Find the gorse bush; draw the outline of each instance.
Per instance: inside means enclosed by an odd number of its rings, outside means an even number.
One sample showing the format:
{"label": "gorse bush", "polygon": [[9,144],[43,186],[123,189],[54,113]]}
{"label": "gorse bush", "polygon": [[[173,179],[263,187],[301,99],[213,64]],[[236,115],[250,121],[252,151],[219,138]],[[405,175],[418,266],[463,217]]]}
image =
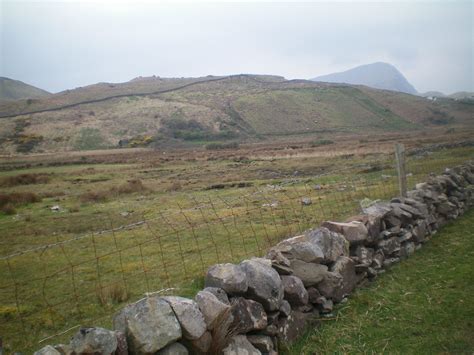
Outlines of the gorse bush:
{"label": "gorse bush", "polygon": [[0,207],[2,208],[7,205],[16,206],[18,206],[41,201],[41,198],[36,194],[32,192],[17,192],[19,193],[0,194]]}
{"label": "gorse bush", "polygon": [[46,174],[19,174],[21,175],[9,176],[4,178],[0,180],[0,186],[7,187],[22,185],[37,184],[41,184],[49,182],[50,176]]}

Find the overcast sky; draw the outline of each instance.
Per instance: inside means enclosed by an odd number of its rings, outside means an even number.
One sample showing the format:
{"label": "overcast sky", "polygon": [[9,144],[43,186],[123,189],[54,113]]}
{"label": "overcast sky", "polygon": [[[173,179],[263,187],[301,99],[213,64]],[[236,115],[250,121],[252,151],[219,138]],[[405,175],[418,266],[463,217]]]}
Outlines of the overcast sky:
{"label": "overcast sky", "polygon": [[343,70],[362,64],[380,61],[388,62],[396,66],[419,92],[434,90],[450,93],[463,90],[474,91],[473,61],[474,55],[473,1],[417,2],[413,1],[385,2],[334,2],[290,3],[275,2],[207,3],[196,1],[191,3],[119,1],[42,1],[0,0],[0,28],[1,32],[0,75],[20,80],[53,92],[100,82],[123,82],[138,76],[158,75],[164,77],[199,76],[243,73],[276,74],[291,78],[308,78]]}

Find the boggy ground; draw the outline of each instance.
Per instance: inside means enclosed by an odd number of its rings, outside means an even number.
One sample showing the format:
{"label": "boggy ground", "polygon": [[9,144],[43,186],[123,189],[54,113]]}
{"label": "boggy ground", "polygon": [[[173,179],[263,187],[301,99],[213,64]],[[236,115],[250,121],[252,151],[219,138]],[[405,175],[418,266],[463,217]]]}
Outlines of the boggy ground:
{"label": "boggy ground", "polygon": [[[47,155],[3,157],[0,166],[0,258],[0,332],[6,352],[40,348],[38,341],[66,330],[72,330],[47,342],[59,342],[75,331],[78,325],[110,325],[110,316],[117,309],[149,292],[172,288],[171,293],[191,296],[201,285],[203,274],[208,266],[218,262],[234,262],[264,253],[269,246],[284,238],[298,233],[327,219],[340,220],[359,211],[359,202],[365,198],[374,199],[389,198],[397,194],[393,154],[393,143],[402,139],[409,149],[467,139],[468,132],[421,136],[333,137],[334,143],[320,146],[304,141],[245,145],[236,150],[208,151],[203,149],[164,151],[136,150],[69,153],[62,155]],[[445,167],[459,164],[474,156],[474,148],[470,146],[446,149],[436,146],[408,157],[409,184],[424,180],[429,172],[440,173]],[[301,205],[302,197],[311,198],[312,205]]]}

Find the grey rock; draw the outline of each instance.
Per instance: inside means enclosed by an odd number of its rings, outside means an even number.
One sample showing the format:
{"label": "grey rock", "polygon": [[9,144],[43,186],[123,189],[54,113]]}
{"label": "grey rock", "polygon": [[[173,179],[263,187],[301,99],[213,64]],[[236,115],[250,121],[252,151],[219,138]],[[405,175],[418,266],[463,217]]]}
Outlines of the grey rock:
{"label": "grey rock", "polygon": [[378,247],[383,251],[384,255],[388,255],[388,256],[394,253],[399,251],[401,243],[397,237],[392,237],[386,240],[383,240],[378,243]]}
{"label": "grey rock", "polygon": [[247,335],[247,338],[250,343],[257,349],[264,354],[266,354],[271,353],[274,349],[273,341],[272,340],[270,336],[262,335]]}
{"label": "grey rock", "polygon": [[410,256],[415,253],[415,249],[416,249],[415,243],[411,242],[407,242],[405,246],[405,248],[407,256]]}
{"label": "grey rock", "polygon": [[245,335],[235,335],[231,340],[229,344],[223,351],[223,355],[261,355],[261,352],[257,349],[250,343]]}
{"label": "grey rock", "polygon": [[334,232],[341,234],[348,240],[351,245],[356,244],[363,243],[368,237],[368,231],[364,223],[358,221],[354,221],[347,223],[343,223],[327,221],[322,224],[322,227],[325,227]]}
{"label": "grey rock", "polygon": [[61,355],[61,353],[53,347],[49,345],[46,345],[46,346],[35,352],[34,351],[34,355]]}
{"label": "grey rock", "polygon": [[302,306],[308,304],[308,293],[304,286],[304,285],[300,278],[293,276],[281,276],[282,283],[284,290],[284,298],[293,306]]}
{"label": "grey rock", "polygon": [[163,349],[157,352],[156,355],[187,355],[190,353],[189,352],[185,346],[179,343],[174,343],[167,346]]}
{"label": "grey rock", "polygon": [[164,300],[159,297],[154,296],[145,298],[127,306],[114,316],[113,323],[115,329],[126,334],[129,352],[133,354],[147,354],[154,353],[171,343],[179,339],[182,335],[179,323],[170,305]]}
{"label": "grey rock", "polygon": [[318,246],[308,241],[304,235],[294,237],[284,240],[271,249],[277,251],[278,251],[285,257],[291,261],[296,259],[301,260],[307,262],[321,262],[324,258],[323,252],[321,250]]}
{"label": "grey rock", "polygon": [[317,289],[318,288],[313,287],[309,287],[307,290],[309,298],[309,302],[315,304],[313,303],[317,303],[318,299],[322,296],[321,295]]}
{"label": "grey rock", "polygon": [[372,264],[371,266],[376,269],[379,269],[383,267],[383,262],[385,258],[385,256],[382,250],[376,250],[374,254]]}
{"label": "grey rock", "polygon": [[248,285],[246,275],[243,271],[239,265],[227,263],[228,264],[218,264],[211,266],[208,270],[205,280],[205,287],[216,287],[221,288],[229,294],[232,295],[239,294],[243,294],[247,291]]}
{"label": "grey rock", "polygon": [[182,341],[192,354],[206,354],[208,353],[211,346],[212,340],[211,332],[207,331],[198,339],[192,340],[183,339]]}
{"label": "grey rock", "polygon": [[312,202],[311,198],[308,198],[306,197],[301,199],[301,204],[304,206],[308,206],[312,204]]}
{"label": "grey rock", "polygon": [[330,313],[332,312],[334,305],[333,301],[331,300],[329,300],[324,297],[320,297],[318,301],[319,306],[320,304],[321,313],[325,314]]}
{"label": "grey rock", "polygon": [[367,248],[363,246],[358,246],[356,249],[355,253],[358,259],[359,263],[365,265],[370,266],[372,263],[374,252],[375,251],[371,248]]}
{"label": "grey rock", "polygon": [[336,302],[340,302],[344,296],[343,291],[343,278],[339,273],[335,272],[327,272],[324,278],[317,286],[317,288],[321,295],[329,299],[333,299]]}
{"label": "grey rock", "polygon": [[344,237],[340,234],[333,232],[326,228],[317,228],[319,229],[314,229],[307,232],[305,234],[307,240],[318,247],[323,253],[323,258],[322,262],[327,264],[333,262],[340,256],[349,254],[349,247],[348,243]]}
{"label": "grey rock", "polygon": [[215,287],[206,287],[202,290],[205,291],[206,291],[214,295],[220,301],[225,304],[230,305],[230,302],[227,294],[223,289]]}
{"label": "grey rock", "polygon": [[273,269],[269,260],[259,258],[255,258],[250,260],[246,260],[241,263],[242,268],[247,275],[248,283],[247,297],[261,303],[266,311],[273,311],[278,309],[283,299],[283,288],[279,274]]}
{"label": "grey rock", "polygon": [[342,277],[342,288],[340,291],[343,296],[350,294],[353,290],[358,282],[358,278],[355,271],[355,265],[354,261],[347,257],[341,255],[338,259],[330,269],[330,271],[340,274]]}
{"label": "grey rock", "polygon": [[292,311],[288,317],[283,318],[279,319],[278,332],[277,336],[281,342],[287,344],[291,343],[301,336],[304,333],[306,325],[306,316],[302,312],[296,311]]}
{"label": "grey rock", "polygon": [[239,333],[246,333],[255,330],[261,330],[267,328],[267,316],[261,304],[255,301],[246,299],[242,297],[234,298],[232,302],[233,327],[239,330]]}
{"label": "grey rock", "polygon": [[115,332],[102,328],[95,327],[91,328],[82,328],[76,333],[74,335],[71,340],[70,345],[72,351],[79,354],[93,354],[97,353],[104,354],[113,354],[116,350],[118,344]]}
{"label": "grey rock", "polygon": [[208,291],[204,291],[199,291],[195,297],[196,302],[203,316],[209,330],[211,330],[214,328],[216,319],[231,307],[229,305],[222,302],[215,295]]}
{"label": "grey rock", "polygon": [[288,301],[284,300],[283,300],[281,305],[280,307],[280,311],[281,315],[285,316],[286,317],[290,315],[291,311],[291,307]]}
{"label": "grey rock", "polygon": [[267,259],[271,260],[272,264],[272,267],[281,275],[288,275],[292,274],[293,270],[291,269],[291,265],[289,260],[279,251],[274,249],[271,249],[266,256]]}
{"label": "grey rock", "polygon": [[200,338],[204,333],[206,331],[207,327],[204,317],[195,301],[181,297],[171,296],[163,297],[171,306],[181,326],[181,329],[184,337],[191,340]]}
{"label": "grey rock", "polygon": [[316,264],[312,263],[308,263],[300,260],[294,260],[290,263],[293,270],[293,275],[301,279],[303,283],[306,287],[315,285],[321,281],[322,281],[328,269],[326,265]]}
{"label": "grey rock", "polygon": [[389,268],[400,261],[400,258],[396,257],[391,257],[393,258],[388,258],[384,260],[384,268]]}

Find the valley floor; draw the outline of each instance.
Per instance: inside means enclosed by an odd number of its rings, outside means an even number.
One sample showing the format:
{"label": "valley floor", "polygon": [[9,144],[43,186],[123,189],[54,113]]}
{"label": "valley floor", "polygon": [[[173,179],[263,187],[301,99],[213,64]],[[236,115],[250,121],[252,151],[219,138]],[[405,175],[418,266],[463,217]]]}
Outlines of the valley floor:
{"label": "valley floor", "polygon": [[429,241],[427,245],[409,259],[395,266],[372,284],[355,292],[347,303],[339,305],[332,319],[324,320],[321,327],[308,332],[302,339],[287,350],[287,354],[384,353],[399,354],[472,353],[474,349],[474,306],[471,298],[474,293],[474,210],[471,210],[462,217],[446,226]]}

